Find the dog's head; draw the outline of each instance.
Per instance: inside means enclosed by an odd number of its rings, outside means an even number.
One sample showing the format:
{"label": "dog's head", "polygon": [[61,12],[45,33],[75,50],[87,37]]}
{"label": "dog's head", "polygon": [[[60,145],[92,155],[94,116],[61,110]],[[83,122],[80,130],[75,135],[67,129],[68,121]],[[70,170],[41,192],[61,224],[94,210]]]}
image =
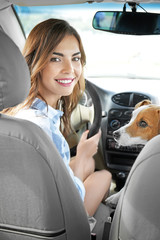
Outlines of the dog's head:
{"label": "dog's head", "polygon": [[113,132],[113,136],[116,141],[119,145],[126,146],[128,146],[136,144],[140,144],[144,145],[152,138],[160,133],[160,106],[159,106],[152,104],[148,99],[136,104],[134,111],[132,112],[132,116],[130,121],[128,124]]}

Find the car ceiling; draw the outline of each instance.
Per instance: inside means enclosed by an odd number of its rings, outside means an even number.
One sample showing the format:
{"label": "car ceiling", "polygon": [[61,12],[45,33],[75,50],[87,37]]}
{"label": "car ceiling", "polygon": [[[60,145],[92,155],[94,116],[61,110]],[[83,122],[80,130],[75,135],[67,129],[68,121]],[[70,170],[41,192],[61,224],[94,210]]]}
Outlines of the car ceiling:
{"label": "car ceiling", "polygon": [[3,7],[7,6],[11,4],[15,4],[21,6],[36,6],[41,5],[39,6],[48,5],[56,5],[73,4],[87,3],[100,2],[115,2],[119,3],[128,2],[134,2],[141,3],[146,2],[144,3],[149,3],[154,2],[152,3],[157,3],[160,1],[158,0],[125,0],[87,0],[89,1],[85,0],[1,0],[0,6]]}

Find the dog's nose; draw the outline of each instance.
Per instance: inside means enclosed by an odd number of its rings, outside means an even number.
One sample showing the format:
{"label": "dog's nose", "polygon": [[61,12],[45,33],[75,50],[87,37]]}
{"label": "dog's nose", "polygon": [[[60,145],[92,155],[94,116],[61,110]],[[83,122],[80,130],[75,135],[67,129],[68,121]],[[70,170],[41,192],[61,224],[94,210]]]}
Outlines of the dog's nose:
{"label": "dog's nose", "polygon": [[117,140],[120,138],[120,134],[118,130],[116,131],[114,131],[113,134],[114,139]]}

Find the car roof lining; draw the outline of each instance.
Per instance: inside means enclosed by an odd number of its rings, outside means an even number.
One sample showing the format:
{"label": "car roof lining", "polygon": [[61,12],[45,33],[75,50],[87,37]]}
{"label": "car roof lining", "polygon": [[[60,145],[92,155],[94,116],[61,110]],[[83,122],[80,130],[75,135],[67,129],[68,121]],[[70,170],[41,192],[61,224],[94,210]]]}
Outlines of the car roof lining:
{"label": "car roof lining", "polygon": [[[9,5],[13,4],[21,6],[38,6],[53,5],[57,5],[74,4],[86,3],[101,2],[111,2],[124,3],[127,1],[125,0],[87,0],[89,1],[85,0],[37,0],[39,1],[35,0],[0,0],[3,2],[0,4],[5,6],[6,3],[6,6]],[[149,3],[154,2],[152,3],[157,3],[160,1],[158,0],[129,0],[126,2],[133,2],[142,3],[144,2]]]}

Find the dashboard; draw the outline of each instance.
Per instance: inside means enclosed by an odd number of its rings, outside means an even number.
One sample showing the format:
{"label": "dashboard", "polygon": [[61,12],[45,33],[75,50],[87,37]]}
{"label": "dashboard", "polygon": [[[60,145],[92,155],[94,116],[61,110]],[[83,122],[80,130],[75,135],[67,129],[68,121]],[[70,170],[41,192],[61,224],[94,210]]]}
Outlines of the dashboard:
{"label": "dashboard", "polygon": [[[93,84],[96,89],[101,101],[102,109],[102,121],[101,125],[102,135],[102,145],[103,153],[105,164],[107,168],[112,174],[113,178],[116,182],[116,187],[119,191],[123,186],[125,182],[131,168],[137,156],[143,148],[143,145],[136,145],[123,147],[119,147],[113,138],[113,132],[122,126],[128,123],[131,117],[132,111],[134,110],[134,106],[139,102],[145,99],[149,99],[152,103],[156,104],[160,103],[156,95],[154,90],[150,91],[151,93],[141,91],[137,87],[137,91],[129,89],[129,91],[116,92],[108,90],[101,86],[99,87],[97,83]],[[133,88],[132,86],[129,87]]]}

